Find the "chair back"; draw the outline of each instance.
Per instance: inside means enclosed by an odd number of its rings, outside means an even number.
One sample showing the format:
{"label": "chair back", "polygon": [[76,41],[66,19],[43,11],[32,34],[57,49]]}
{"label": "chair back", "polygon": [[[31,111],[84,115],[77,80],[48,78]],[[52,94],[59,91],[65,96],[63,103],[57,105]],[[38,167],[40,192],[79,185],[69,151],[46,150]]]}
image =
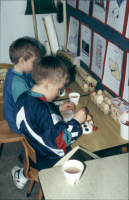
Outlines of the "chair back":
{"label": "chair back", "polygon": [[31,146],[26,139],[24,135],[23,134],[23,139],[22,143],[24,150],[24,157],[25,155],[24,162],[24,171],[27,178],[30,179],[30,177],[28,177],[29,167],[30,167],[29,164],[29,156],[33,162],[36,163],[37,162],[36,159],[36,155],[35,151]]}

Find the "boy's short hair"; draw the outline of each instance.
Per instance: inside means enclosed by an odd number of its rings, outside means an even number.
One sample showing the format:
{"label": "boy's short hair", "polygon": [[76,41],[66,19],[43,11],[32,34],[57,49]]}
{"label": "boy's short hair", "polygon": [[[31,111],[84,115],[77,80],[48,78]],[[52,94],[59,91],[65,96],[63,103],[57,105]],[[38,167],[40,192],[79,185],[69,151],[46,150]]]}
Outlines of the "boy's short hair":
{"label": "boy's short hair", "polygon": [[52,84],[63,82],[65,84],[67,84],[69,82],[70,78],[69,72],[67,67],[65,66],[61,60],[53,56],[45,56],[40,58],[35,61],[31,72],[32,76],[32,77],[34,84],[40,85],[42,82],[42,81],[47,79],[51,81]]}
{"label": "boy's short hair", "polygon": [[22,38],[18,38],[20,39],[15,40],[11,45],[9,49],[9,54],[11,62],[15,65],[16,64],[17,64],[21,56],[22,57],[23,57],[25,61],[29,60],[32,57],[39,57],[41,54],[41,52],[39,48],[34,42],[29,39]]}

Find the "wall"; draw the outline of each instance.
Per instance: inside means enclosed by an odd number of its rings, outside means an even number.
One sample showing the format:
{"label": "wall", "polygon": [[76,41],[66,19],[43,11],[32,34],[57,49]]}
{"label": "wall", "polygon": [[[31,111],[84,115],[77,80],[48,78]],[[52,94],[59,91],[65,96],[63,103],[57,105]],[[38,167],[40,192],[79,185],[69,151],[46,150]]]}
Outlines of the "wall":
{"label": "wall", "polygon": [[[34,31],[33,23],[33,19],[32,15],[24,15],[26,9],[26,5],[27,1],[23,0],[11,1],[13,0],[9,1],[0,1],[1,5],[0,10],[0,17],[1,21],[0,28],[1,26],[0,37],[0,63],[11,63],[10,59],[9,58],[9,47],[12,42],[18,38],[23,37],[28,37],[35,38]],[[41,14],[36,15],[36,16],[38,35],[39,44],[43,53],[43,46],[42,46],[47,39],[46,36],[42,19],[45,15]],[[56,13],[51,15],[53,15],[53,17],[55,26],[58,38],[59,44],[60,46],[64,46],[64,27],[63,23],[59,24],[56,20]]]}
{"label": "wall", "polygon": [[[92,7],[93,1],[91,1],[90,8],[90,12],[89,16],[88,16],[79,10],[77,8],[76,10],[70,6],[68,4],[67,7],[67,25],[68,23],[69,15],[73,16],[81,22],[82,22],[86,24],[91,28],[92,28],[92,31],[95,31],[107,39],[115,44],[123,50],[125,51],[126,49],[129,50],[129,41],[123,38],[123,36],[118,33],[114,30],[108,26],[101,23],[95,19],[91,17],[92,13]],[[93,73],[90,70],[86,65],[86,64],[81,61],[81,66],[85,68],[86,70],[90,72],[93,77],[98,81],[97,88],[98,89],[105,89],[104,86],[101,85],[101,80]],[[79,28],[79,42],[80,40],[80,26]],[[112,96],[116,96],[114,94],[109,91]],[[78,56],[79,54],[79,44],[78,46]],[[123,70],[124,68],[124,61],[123,63]],[[106,90],[108,91],[107,88]],[[124,56],[125,58],[125,55]]]}

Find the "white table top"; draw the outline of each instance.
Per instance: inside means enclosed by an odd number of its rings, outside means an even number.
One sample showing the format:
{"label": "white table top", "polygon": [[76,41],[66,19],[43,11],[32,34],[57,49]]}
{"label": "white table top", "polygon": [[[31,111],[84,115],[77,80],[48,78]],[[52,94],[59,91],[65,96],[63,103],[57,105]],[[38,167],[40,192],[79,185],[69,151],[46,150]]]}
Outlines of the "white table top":
{"label": "white table top", "polygon": [[72,185],[66,182],[66,180],[62,171],[62,167],[55,167],[47,169],[41,170],[39,173],[39,177],[40,183],[44,193],[45,199],[104,199],[116,199],[114,200],[123,199],[128,199],[128,159],[129,153],[125,153],[127,154],[123,154],[94,160],[85,162],[86,166],[86,168],[80,180],[77,185]]}

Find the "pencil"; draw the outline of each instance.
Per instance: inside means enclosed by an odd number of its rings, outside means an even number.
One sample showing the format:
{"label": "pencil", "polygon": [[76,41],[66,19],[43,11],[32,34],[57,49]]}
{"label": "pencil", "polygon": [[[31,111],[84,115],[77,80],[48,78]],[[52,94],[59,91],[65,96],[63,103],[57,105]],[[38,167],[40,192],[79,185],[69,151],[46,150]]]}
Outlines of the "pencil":
{"label": "pencil", "polygon": [[84,107],[85,103],[84,101],[82,108]]}

